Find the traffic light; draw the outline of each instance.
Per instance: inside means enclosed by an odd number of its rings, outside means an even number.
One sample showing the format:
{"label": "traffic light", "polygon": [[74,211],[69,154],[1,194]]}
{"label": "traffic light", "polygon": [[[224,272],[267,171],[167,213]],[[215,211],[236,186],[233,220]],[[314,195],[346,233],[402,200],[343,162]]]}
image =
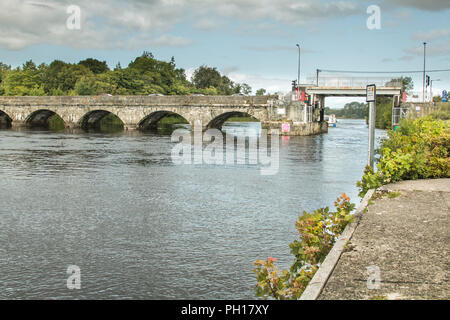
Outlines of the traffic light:
{"label": "traffic light", "polygon": [[430,86],[430,76],[427,75],[426,78],[426,85],[427,87]]}
{"label": "traffic light", "polygon": [[294,80],[292,82],[292,90],[294,91],[297,86],[296,87],[297,82],[298,81]]}
{"label": "traffic light", "polygon": [[395,107],[399,107],[400,105],[400,96],[396,95],[395,97],[394,95],[394,105]]}

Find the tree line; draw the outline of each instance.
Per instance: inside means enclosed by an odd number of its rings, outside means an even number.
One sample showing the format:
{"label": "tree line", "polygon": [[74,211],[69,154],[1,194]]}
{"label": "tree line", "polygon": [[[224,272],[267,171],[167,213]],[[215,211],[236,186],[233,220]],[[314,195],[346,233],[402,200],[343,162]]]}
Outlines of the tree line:
{"label": "tree line", "polygon": [[338,109],[334,109],[327,107],[325,107],[325,114],[329,115],[331,114],[335,114],[337,118],[358,119],[363,119],[368,116],[368,105],[365,103],[360,103],[355,101],[350,103],[345,104],[344,108]]}
{"label": "tree line", "polygon": [[[145,52],[123,69],[119,62],[112,71],[105,61],[89,58],[74,64],[55,60],[48,65],[44,63],[37,65],[31,60],[25,62],[22,66],[15,68],[0,62],[0,95],[15,96],[50,96],[73,95],[98,95],[102,94],[121,95],[148,95],[152,94],[175,95],[188,95],[193,94],[214,95],[251,94],[252,89],[247,83],[235,83],[226,76],[221,74],[216,68],[203,65],[196,69],[191,79],[187,79],[185,70],[176,66],[174,57],[168,62],[156,59],[152,53]],[[265,89],[259,89],[257,94],[265,94]]]}

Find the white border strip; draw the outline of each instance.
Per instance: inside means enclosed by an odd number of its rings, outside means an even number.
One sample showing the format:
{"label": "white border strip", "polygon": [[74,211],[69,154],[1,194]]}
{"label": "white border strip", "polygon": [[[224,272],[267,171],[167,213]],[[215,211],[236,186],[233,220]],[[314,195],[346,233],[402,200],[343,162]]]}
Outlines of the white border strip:
{"label": "white border strip", "polygon": [[350,240],[361,218],[362,214],[373,194],[376,189],[370,189],[366,194],[357,209],[354,215],[354,221],[348,225],[346,227],[332,248],[308,285],[299,300],[315,300],[318,298],[326,284],[338,261],[346,245],[348,240]]}

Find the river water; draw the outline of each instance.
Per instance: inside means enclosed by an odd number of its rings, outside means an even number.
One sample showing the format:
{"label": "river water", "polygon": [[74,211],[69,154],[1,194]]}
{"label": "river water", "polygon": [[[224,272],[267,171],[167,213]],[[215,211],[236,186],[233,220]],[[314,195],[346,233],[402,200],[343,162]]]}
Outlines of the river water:
{"label": "river water", "polygon": [[[361,177],[367,159],[368,129],[363,120],[340,120],[336,128],[330,128],[329,133],[316,136],[280,138],[279,169],[276,175],[262,175],[256,165],[177,165],[172,162],[171,151],[174,145],[169,136],[131,132],[115,134],[55,132],[18,129],[0,131],[0,298],[53,299],[253,299],[255,280],[252,261],[272,256],[278,258],[280,267],[288,267],[292,261],[288,245],[296,238],[295,221],[302,211],[331,205],[341,192],[345,192],[358,204],[356,181]],[[81,290],[69,290],[66,285],[69,265],[79,266],[81,274]],[[237,123],[228,126],[245,127],[253,124]]]}

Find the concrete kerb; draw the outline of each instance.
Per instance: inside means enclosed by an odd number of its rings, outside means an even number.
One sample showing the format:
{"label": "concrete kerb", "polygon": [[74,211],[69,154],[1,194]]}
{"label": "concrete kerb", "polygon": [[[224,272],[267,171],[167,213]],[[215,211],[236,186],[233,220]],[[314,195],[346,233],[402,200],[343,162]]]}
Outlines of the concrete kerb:
{"label": "concrete kerb", "polygon": [[318,298],[326,284],[338,261],[347,243],[351,238],[355,230],[358,225],[362,215],[376,189],[370,189],[363,198],[354,215],[354,221],[348,225],[346,227],[334,245],[308,285],[299,300],[315,300]]}

